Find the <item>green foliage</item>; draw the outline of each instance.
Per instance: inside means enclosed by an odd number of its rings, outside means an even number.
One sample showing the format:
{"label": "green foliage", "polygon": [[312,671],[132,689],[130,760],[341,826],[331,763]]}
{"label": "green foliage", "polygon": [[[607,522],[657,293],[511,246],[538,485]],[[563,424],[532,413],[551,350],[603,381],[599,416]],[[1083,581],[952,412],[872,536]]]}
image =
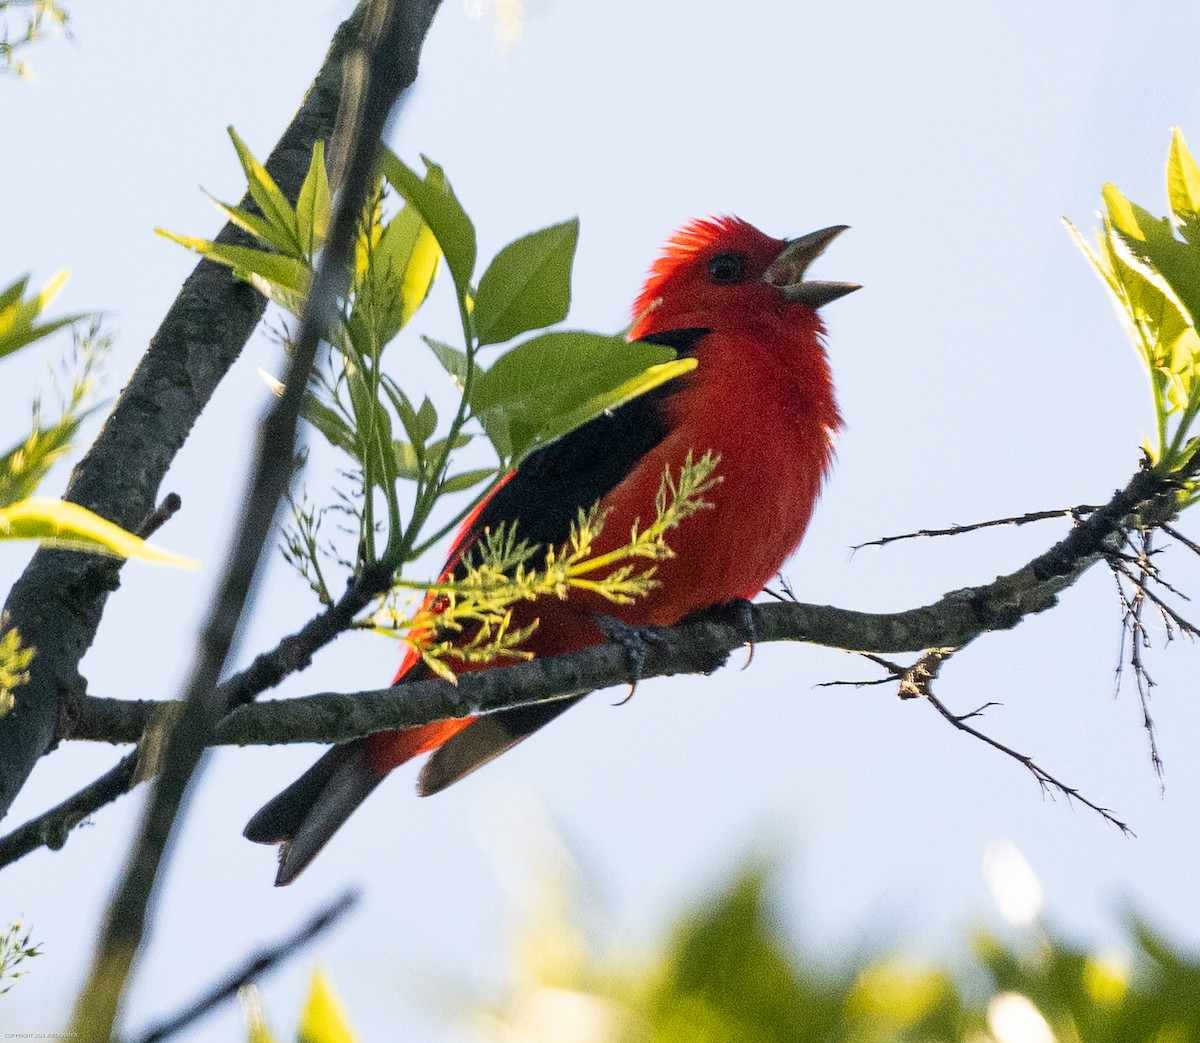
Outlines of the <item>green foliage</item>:
{"label": "green foliage", "polygon": [[[45,420],[41,396],[33,400],[29,433],[0,455],[0,541],[25,539],[60,548],[143,560],[194,568],[195,562],[151,545],[79,505],[33,495],[51,467],[71,449],[80,426],[89,413],[96,382],[95,371],[109,344],[95,321],[85,332],[75,331],[73,361],[55,420]],[[0,292],[0,358],[7,357],[67,326],[77,323],[82,316],[75,315],[48,321],[38,321],[67,279],[66,272],[60,272],[38,291],[28,294],[28,276],[20,277]],[[0,618],[0,717],[15,706],[15,690],[24,682],[35,651],[22,645],[19,633]]]}
{"label": "green foliage", "polygon": [[[740,867],[716,893],[683,913],[661,942],[640,955],[615,947],[603,952],[583,928],[578,883],[569,866],[534,867],[539,884],[532,907],[522,913],[512,951],[508,990],[500,997],[468,1004],[472,1026],[483,1039],[547,1043],[562,1039],[586,1039],[593,1043],[968,1043],[1055,1039],[1063,1043],[1156,1043],[1200,1039],[1200,959],[1183,953],[1138,917],[1127,920],[1134,950],[1129,960],[1108,959],[1080,947],[1040,922],[1013,936],[976,928],[955,961],[920,960],[897,952],[859,952],[843,960],[816,946],[798,950],[772,900],[777,877],[773,863],[757,858]],[[1041,1026],[1046,1031],[1021,1034],[1011,1028],[1014,1021]]]}
{"label": "green foliage", "polygon": [[20,55],[28,46],[50,35],[69,35],[69,14],[65,6],[53,0],[0,0],[0,72],[11,72],[26,80],[33,79],[31,67]]}
{"label": "green foliage", "polygon": [[[384,633],[411,627],[409,638],[433,672],[454,681],[447,659],[468,663],[484,663],[503,658],[529,658],[520,646],[536,627],[513,628],[510,606],[539,597],[566,597],[571,590],[585,590],[617,603],[630,603],[655,588],[655,566],[639,567],[639,561],[659,562],[672,556],[666,537],[680,522],[708,506],[703,496],[720,479],[714,474],[718,460],[711,453],[694,462],[689,452],[676,480],[669,470],[663,476],[657,498],[655,518],[645,528],[635,527],[627,543],[608,553],[595,553],[593,548],[604,526],[604,516],[597,506],[579,513],[563,548],[537,546],[521,539],[515,526],[487,531],[464,561],[462,578],[431,583],[397,582],[392,595],[373,616],[369,624]],[[437,626],[431,632],[408,612],[399,596],[407,589],[423,590],[438,600]]]}
{"label": "green foliage", "polygon": [[14,690],[28,680],[28,669],[32,662],[35,651],[22,645],[18,631],[7,626],[7,614],[0,615],[0,718],[9,712],[15,704]]}
{"label": "green foliage", "polygon": [[[284,552],[325,604],[330,603],[329,564],[363,570],[382,564],[396,579],[396,588],[368,624],[391,632],[414,621],[396,603],[417,585],[403,578],[403,569],[451,531],[475,505],[458,506],[445,521],[445,497],[475,489],[477,502],[526,455],[600,414],[692,368],[696,363],[660,346],[629,343],[624,336],[546,329],[564,320],[570,305],[570,277],[578,236],[578,221],[566,221],[519,238],[502,249],[474,283],[478,256],[476,231],[440,166],[425,158],[421,175],[385,149],[376,188],[362,214],[351,284],[328,338],[332,351],[310,381],[303,416],[328,442],[348,458],[351,487],[336,505],[294,505],[295,528],[285,537]],[[237,247],[160,231],[162,235],[230,268],[295,318],[301,315],[328,224],[331,192],[321,147],[316,148],[295,209],[237,135],[230,130],[256,211],[216,202],[223,213],[259,241],[255,247]],[[442,416],[431,398],[392,376],[393,345],[428,296],[443,257],[450,272],[461,328],[459,344],[423,338],[461,396],[449,416]],[[554,549],[527,547],[517,575],[495,582],[495,570],[468,576],[453,603],[469,614],[438,621],[457,634],[466,620],[475,627],[469,646],[457,650],[473,660],[512,652],[521,635],[506,626],[507,598],[529,597],[531,575],[553,586],[547,570],[529,565]],[[318,533],[330,510],[338,511],[356,529],[352,564]],[[488,467],[456,465],[457,454],[482,434],[497,459]],[[483,349],[518,340],[485,368],[480,361]],[[605,596],[625,596],[617,579],[596,585]],[[432,664],[450,644],[440,640],[427,650]],[[629,546],[627,557],[646,557],[645,547]]]}
{"label": "green foliage", "polygon": [[37,320],[65,285],[69,274],[61,270],[38,291],[27,297],[29,275],[22,276],[0,291],[0,359],[37,340],[47,336],[56,330],[77,321],[83,316],[76,315],[64,317],[50,322],[38,323]]}
{"label": "green foliage", "polygon": [[18,968],[24,961],[41,955],[40,946],[31,943],[31,930],[23,928],[22,923],[18,920],[9,926],[0,936],[0,997],[12,989],[15,981],[23,976],[28,971]]}
{"label": "green foliage", "polygon": [[1200,498],[1200,485],[1192,479],[1200,439],[1190,434],[1200,406],[1200,336],[1196,330],[1200,315],[1200,170],[1189,152],[1181,132],[1175,128],[1166,167],[1170,217],[1157,217],[1128,199],[1111,183],[1104,186],[1105,216],[1093,248],[1073,226],[1067,226],[1108,287],[1150,378],[1156,433],[1155,442],[1144,447],[1152,463],[1163,472],[1181,476],[1180,510]]}
{"label": "green foliage", "polygon": [[[481,999],[458,987],[438,1003],[480,1040],[531,1043],[834,1043],[1171,1043],[1200,1039],[1200,956],[1186,953],[1137,916],[1127,916],[1128,954],[1104,955],[1082,947],[1042,922],[1002,933],[978,927],[970,930],[952,960],[919,959],[898,950],[873,951],[860,940],[840,948],[855,951],[852,957],[831,956],[830,947],[798,947],[774,901],[779,878],[772,860],[752,859],[736,868],[727,882],[683,912],[658,942],[635,952],[611,939],[600,941],[583,925],[604,921],[584,905],[581,874],[559,842],[536,834],[524,840],[521,850],[537,852],[521,876],[532,882],[515,918],[505,986],[498,995]],[[305,1010],[304,1025],[331,1024],[325,1035],[309,1028],[311,1043],[353,1043],[346,1020],[323,975],[317,975]],[[250,1043],[272,1043],[270,1035],[254,1035],[255,1024],[266,1025],[252,996]]]}
{"label": "green foliage", "polygon": [[[29,435],[0,455],[0,507],[6,507],[33,495],[50,468],[70,450],[81,424],[90,411],[89,405],[96,388],[95,370],[108,350],[108,340],[94,323],[85,334],[76,334],[74,341],[73,362],[66,375],[57,418],[49,422],[45,421],[41,395],[33,400],[31,428]],[[60,321],[41,326],[43,336],[62,326]]]}
{"label": "green foliage", "polygon": [[[34,398],[30,433],[0,456],[0,540],[30,539],[61,548],[195,568],[195,562],[150,545],[81,506],[32,495],[51,467],[70,450],[82,421],[86,418],[95,387],[95,367],[109,346],[96,323],[85,333],[75,335],[74,361],[56,420],[44,421],[41,396]],[[0,357],[9,355],[80,319],[78,315],[43,323],[36,321],[66,280],[65,272],[55,276],[42,290],[26,298],[27,276],[17,280],[0,294]]]}

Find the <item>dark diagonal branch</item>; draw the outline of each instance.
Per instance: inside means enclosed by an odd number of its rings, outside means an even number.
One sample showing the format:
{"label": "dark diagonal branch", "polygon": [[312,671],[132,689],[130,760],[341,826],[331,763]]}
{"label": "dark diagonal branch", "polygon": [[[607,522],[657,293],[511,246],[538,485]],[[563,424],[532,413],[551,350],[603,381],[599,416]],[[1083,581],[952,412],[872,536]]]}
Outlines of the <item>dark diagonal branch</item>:
{"label": "dark diagonal branch", "polygon": [[331,927],[355,906],[358,900],[357,892],[347,892],[324,908],[289,936],[251,956],[203,995],[178,1013],[156,1025],[137,1039],[137,1043],[160,1043],[192,1025],[226,1001],[236,996],[240,989],[252,984],[285,961],[291,959],[297,952]]}
{"label": "dark diagonal branch", "polygon": [[[266,299],[222,265],[202,259],[185,282],[91,449],[75,468],[65,496],[130,529],[153,511],[160,482],[195,422],[263,315]],[[71,704],[87,690],[77,666],[96,635],[108,594],[117,587],[119,564],[110,559],[72,552],[40,549],[9,594],[4,610],[25,645],[38,649],[28,682],[20,689],[15,710],[0,720],[0,818],[6,813],[39,757],[60,737],[60,722],[72,720]],[[265,163],[268,171],[289,199],[295,201],[309,164],[313,143],[332,136],[341,92],[343,60],[361,31],[366,8],[361,8],[339,28],[322,66],[297,113]],[[251,239],[229,223],[218,234],[217,242],[249,246]],[[239,204],[251,210],[258,209],[248,195]]]}
{"label": "dark diagonal branch", "polygon": [[227,707],[216,688],[280,501],[290,478],[301,405],[317,350],[348,284],[359,217],[375,176],[382,132],[400,93],[415,79],[418,53],[437,1],[371,0],[358,44],[347,54],[345,80],[356,89],[344,91],[334,155],[345,157],[344,171],[321,261],[313,280],[287,370],[284,391],[268,415],[261,430],[240,523],[210,614],[201,634],[197,658],[177,720],[170,729],[161,765],[129,865],[110,905],[87,982],[77,1004],[73,1026],[87,1038],[110,1039],[134,957],[141,946],[153,892],[189,784],[212,737],[212,729]]}

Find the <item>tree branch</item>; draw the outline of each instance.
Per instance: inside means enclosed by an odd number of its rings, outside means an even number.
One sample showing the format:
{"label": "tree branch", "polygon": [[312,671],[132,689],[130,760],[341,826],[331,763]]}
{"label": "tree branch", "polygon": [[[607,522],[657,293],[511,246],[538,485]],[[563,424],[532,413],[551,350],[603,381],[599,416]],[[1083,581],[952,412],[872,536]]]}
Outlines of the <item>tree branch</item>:
{"label": "tree branch", "polygon": [[[185,282],[91,449],[76,467],[64,497],[131,529],[153,512],[159,484],[194,423],[264,314],[266,299],[222,265],[202,259]],[[117,588],[120,562],[77,552],[40,549],[12,589],[4,606],[11,626],[20,632],[23,644],[37,649],[29,680],[19,691],[15,709],[0,720],[0,818],[5,814],[39,758],[69,729],[86,686],[77,666],[95,637],[108,594]],[[361,32],[366,7],[362,4],[335,34],[328,54],[300,108],[264,165],[282,190],[294,202],[307,171],[313,144],[332,135],[341,94],[343,60]],[[217,235],[217,242],[252,245],[250,237],[229,223]],[[239,205],[257,211],[248,194]]]}
{"label": "tree branch", "polygon": [[327,905],[307,922],[287,937],[250,957],[199,998],[178,1013],[156,1025],[138,1039],[138,1043],[160,1043],[195,1023],[225,1001],[234,997],[244,987],[252,984],[328,929],[358,902],[357,892],[349,891]]}
{"label": "tree branch", "polygon": [[[360,693],[332,693],[238,707],[308,662],[314,652],[344,631],[378,585],[379,577],[361,577],[338,602],[221,686],[224,704],[235,709],[214,729],[213,742],[238,745],[348,740],[377,731],[540,702],[640,679],[686,672],[712,672],[733,649],[749,644],[791,640],[847,650],[885,654],[944,647],[960,648],[984,632],[1012,629],[1026,616],[1053,608],[1058,595],[1109,549],[1116,550],[1138,515],[1173,489],[1173,481],[1144,468],[1110,502],[1075,527],[1062,541],[1017,571],[988,584],[950,592],[931,605],[896,613],[874,614],[785,600],[750,606],[750,612],[714,612],[661,631],[661,639],[647,643],[646,658],[637,671],[622,644],[606,644],[555,657],[463,675],[456,686],[437,680]],[[72,826],[125,791],[133,775],[129,757],[97,782],[0,840],[0,868],[41,846],[60,846]],[[72,737],[118,743],[137,741],[163,702],[89,698]]]}

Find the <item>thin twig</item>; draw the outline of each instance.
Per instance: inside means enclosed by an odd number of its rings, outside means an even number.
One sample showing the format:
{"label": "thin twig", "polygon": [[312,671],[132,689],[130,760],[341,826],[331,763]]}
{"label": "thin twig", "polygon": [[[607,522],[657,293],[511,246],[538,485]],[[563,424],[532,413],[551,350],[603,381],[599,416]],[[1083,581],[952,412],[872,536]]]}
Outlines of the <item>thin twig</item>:
{"label": "thin twig", "polygon": [[[1146,735],[1150,760],[1161,790],[1165,783],[1165,766],[1158,749],[1155,723],[1150,708],[1151,689],[1156,686],[1144,662],[1143,651],[1151,645],[1143,617],[1144,608],[1147,600],[1158,603],[1161,612],[1166,607],[1147,589],[1148,573],[1150,566],[1152,532],[1141,530],[1140,537],[1142,544],[1137,557],[1141,570],[1136,576],[1121,562],[1110,558],[1109,565],[1116,577],[1118,593],[1124,608],[1122,620],[1122,659],[1124,647],[1124,634],[1128,633],[1130,641],[1129,662],[1134,671],[1135,685],[1143,718],[1143,728]],[[1133,596],[1127,596],[1121,582],[1123,576],[1133,584]],[[1120,681],[1120,670],[1118,669],[1118,685]]]}
{"label": "thin twig", "polygon": [[1192,624],[1162,598],[1146,585],[1146,580],[1157,582],[1173,593],[1179,594],[1174,588],[1157,577],[1145,572],[1141,579],[1128,569],[1118,564],[1114,569],[1136,585],[1141,595],[1153,603],[1162,613],[1170,618],[1187,636],[1195,638],[1200,636],[1200,628]]}
{"label": "thin twig", "polygon": [[1165,523],[1160,523],[1159,527],[1165,533],[1183,544],[1195,554],[1200,555],[1200,545],[1185,536],[1172,526]]}
{"label": "thin twig", "polygon": [[965,722],[981,715],[988,709],[999,704],[991,700],[964,714],[954,714],[933,694],[932,685],[943,663],[954,653],[954,649],[930,649],[908,668],[872,654],[864,656],[885,669],[890,675],[886,680],[900,682],[900,698],[920,698],[927,701],[948,721],[956,728],[980,740],[1015,760],[1031,772],[1045,792],[1056,791],[1089,807],[1126,834],[1132,836],[1132,830],[1109,811],[1086,798],[1076,788],[1068,786],[1046,771],[1031,758],[1000,742]]}
{"label": "thin twig", "polygon": [[1023,765],[1034,776],[1044,793],[1058,792],[1069,800],[1074,799],[1097,813],[1127,836],[1136,836],[1130,827],[1118,818],[1108,809],[1089,800],[1076,788],[1067,785],[1037,764],[1030,756],[1022,754],[967,723],[968,719],[979,714],[980,709],[964,715],[956,715],[945,706],[928,688],[922,695],[936,709],[941,716],[956,728],[983,742]]}
{"label": "thin twig", "polygon": [[1022,515],[938,529],[922,529],[908,533],[886,536],[850,547],[852,555],[859,550],[868,547],[882,547],[894,542],[912,539],[960,535],[991,527],[1004,526],[1019,526],[1043,520],[1051,520],[1064,517],[1072,517],[1076,522],[1100,509],[1099,505],[1080,505],[1074,507],[1028,513]]}
{"label": "thin twig", "polygon": [[357,904],[360,895],[354,891],[348,891],[322,909],[306,923],[282,940],[259,951],[247,959],[223,979],[182,1010],[154,1026],[138,1039],[137,1043],[159,1043],[185,1029],[212,1011],[223,1002],[236,996],[239,990],[259,979],[285,961],[293,957],[297,952],[331,927]]}

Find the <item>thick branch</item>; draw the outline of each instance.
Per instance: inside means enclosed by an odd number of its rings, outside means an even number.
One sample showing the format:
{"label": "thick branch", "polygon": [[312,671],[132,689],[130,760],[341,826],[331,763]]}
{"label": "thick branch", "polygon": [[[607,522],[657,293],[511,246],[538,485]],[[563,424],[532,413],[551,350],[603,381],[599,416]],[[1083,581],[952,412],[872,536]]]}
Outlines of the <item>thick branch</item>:
{"label": "thick branch", "polygon": [[[1053,547],[1022,568],[985,585],[950,592],[931,605],[901,612],[877,614],[787,601],[753,605],[748,612],[717,611],[655,632],[636,668],[621,643],[609,643],[555,657],[463,675],[456,686],[437,679],[386,689],[347,694],[331,693],[240,706],[216,727],[215,742],[234,745],[345,741],[380,730],[401,728],[561,698],[632,681],[681,673],[707,673],[720,666],[731,651],[748,643],[796,641],[853,651],[877,653],[919,652],[932,648],[960,648],[983,633],[1013,628],[1026,616],[1053,608],[1058,594],[1120,540],[1130,519],[1169,488],[1165,479],[1143,469],[1105,505]],[[115,742],[137,742],[159,702],[88,698],[74,737]]]}
{"label": "thick branch", "polygon": [[[262,317],[267,301],[226,267],[203,259],[188,277],[92,447],[74,471],[65,496],[132,530],[153,511],[159,484],[194,423]],[[0,721],[0,818],[8,810],[36,762],[70,726],[86,686],[77,666],[95,637],[108,593],[117,587],[119,565],[110,559],[66,551],[39,550],[8,596],[5,609],[25,644],[38,650],[29,681],[19,690],[16,708]],[[322,66],[301,107],[266,162],[267,169],[290,200],[297,198],[315,142],[332,136],[341,92],[343,58],[359,36],[365,12],[360,9],[338,29]],[[250,245],[244,233],[227,224],[216,241]],[[240,205],[255,208],[247,195]]]}
{"label": "thick branch", "polygon": [[[1073,529],[1063,540],[1019,570],[987,585],[950,592],[931,605],[898,613],[874,614],[787,601],[752,606],[750,612],[718,612],[661,632],[661,639],[647,643],[645,659],[636,671],[622,645],[606,644],[559,657],[462,676],[457,687],[436,681],[365,693],[320,695],[239,708],[216,727],[214,742],[240,744],[342,741],[377,731],[559,698],[634,680],[685,672],[711,672],[734,649],[748,643],[789,640],[864,652],[887,653],[961,647],[982,633],[1013,628],[1026,616],[1052,608],[1058,595],[1109,549],[1117,548],[1136,514],[1172,488],[1170,481],[1143,469],[1103,508]],[[312,653],[349,626],[364,592],[365,576],[337,603],[223,685],[225,705],[235,708],[307,662]],[[75,824],[125,791],[109,779],[118,771],[128,786],[132,773],[121,764],[108,776],[0,840],[0,868],[45,844],[60,845]],[[73,737],[114,742],[136,742],[160,702],[88,698]]]}

